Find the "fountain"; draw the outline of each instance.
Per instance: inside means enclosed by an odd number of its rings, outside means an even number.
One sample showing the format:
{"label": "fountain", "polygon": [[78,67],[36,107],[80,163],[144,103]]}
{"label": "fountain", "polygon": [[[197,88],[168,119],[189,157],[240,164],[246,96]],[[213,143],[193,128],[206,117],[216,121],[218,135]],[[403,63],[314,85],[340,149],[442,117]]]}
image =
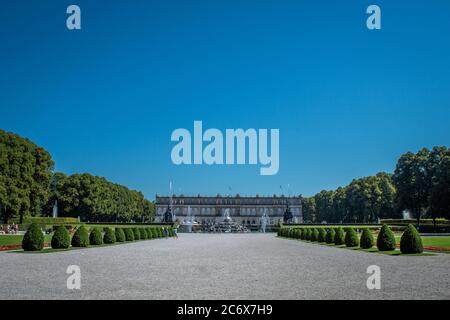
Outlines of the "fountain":
{"label": "fountain", "polygon": [[407,210],[403,210],[402,214],[403,220],[410,220],[412,219],[411,216],[410,212]]}
{"label": "fountain", "polygon": [[204,229],[207,229],[204,231],[211,232],[229,233],[244,232],[249,232],[249,230],[244,226],[240,224],[233,221],[230,215],[230,208],[229,210],[228,208],[224,210],[221,221],[215,223],[211,225],[206,225]]}
{"label": "fountain", "polygon": [[269,223],[269,218],[267,214],[267,209],[265,209],[264,212],[263,216],[260,219],[260,223],[261,227],[260,228],[260,232],[261,232],[265,233],[266,231],[267,226]]}
{"label": "fountain", "polygon": [[53,218],[57,218],[58,216],[58,206],[57,201],[56,199],[53,207],[52,214]]}

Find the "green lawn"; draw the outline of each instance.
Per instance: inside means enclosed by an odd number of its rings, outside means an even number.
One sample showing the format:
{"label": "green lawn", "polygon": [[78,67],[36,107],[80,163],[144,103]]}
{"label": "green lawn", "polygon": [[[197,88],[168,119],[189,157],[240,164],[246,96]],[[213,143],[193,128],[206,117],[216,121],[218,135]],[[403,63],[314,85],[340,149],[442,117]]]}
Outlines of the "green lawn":
{"label": "green lawn", "polygon": [[[23,235],[0,235],[0,246],[5,245],[20,244],[22,243]],[[51,241],[52,235],[45,235],[45,242],[49,242]]]}

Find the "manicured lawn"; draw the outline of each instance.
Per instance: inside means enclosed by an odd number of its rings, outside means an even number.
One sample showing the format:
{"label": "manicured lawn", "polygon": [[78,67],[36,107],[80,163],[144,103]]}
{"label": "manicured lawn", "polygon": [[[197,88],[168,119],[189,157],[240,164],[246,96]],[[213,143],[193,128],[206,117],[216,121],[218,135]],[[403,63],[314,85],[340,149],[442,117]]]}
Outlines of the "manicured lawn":
{"label": "manicured lawn", "polygon": [[[0,246],[7,245],[21,244],[22,243],[23,235],[0,235]],[[52,235],[45,235],[45,242],[50,242],[52,237]]]}
{"label": "manicured lawn", "polygon": [[450,236],[425,236],[427,237],[422,237],[423,245],[426,246],[445,247],[450,248]]}

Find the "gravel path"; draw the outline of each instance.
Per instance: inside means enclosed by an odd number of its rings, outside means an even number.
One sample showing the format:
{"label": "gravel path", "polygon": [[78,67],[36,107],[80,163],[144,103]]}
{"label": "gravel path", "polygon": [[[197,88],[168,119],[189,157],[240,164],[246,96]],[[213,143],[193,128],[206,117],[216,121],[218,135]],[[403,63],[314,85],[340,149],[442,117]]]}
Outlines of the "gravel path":
{"label": "gravel path", "polygon": [[[44,254],[0,253],[0,299],[219,299],[450,299],[450,255],[420,256],[388,256],[328,247],[291,240],[278,238],[273,234],[181,234],[179,239],[162,239],[132,243],[115,246]],[[68,290],[66,286],[67,275],[66,270],[69,265],[78,265],[81,269],[82,290]],[[368,290],[366,286],[368,276],[366,272],[368,265],[378,265],[381,269],[381,290]]]}

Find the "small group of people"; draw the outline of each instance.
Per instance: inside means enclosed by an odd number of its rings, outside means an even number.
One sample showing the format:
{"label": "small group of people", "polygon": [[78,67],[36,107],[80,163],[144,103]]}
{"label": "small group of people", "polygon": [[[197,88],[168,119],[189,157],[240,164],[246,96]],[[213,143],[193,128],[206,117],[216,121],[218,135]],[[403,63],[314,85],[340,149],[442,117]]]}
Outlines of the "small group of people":
{"label": "small group of people", "polygon": [[17,224],[9,224],[5,225],[2,225],[0,229],[0,234],[17,234],[19,231],[19,225]]}
{"label": "small group of people", "polygon": [[[169,229],[167,228],[163,228],[164,234],[166,238],[169,238],[170,234]],[[177,227],[175,227],[171,230],[173,230],[173,236],[176,240],[177,238],[178,240]]]}

